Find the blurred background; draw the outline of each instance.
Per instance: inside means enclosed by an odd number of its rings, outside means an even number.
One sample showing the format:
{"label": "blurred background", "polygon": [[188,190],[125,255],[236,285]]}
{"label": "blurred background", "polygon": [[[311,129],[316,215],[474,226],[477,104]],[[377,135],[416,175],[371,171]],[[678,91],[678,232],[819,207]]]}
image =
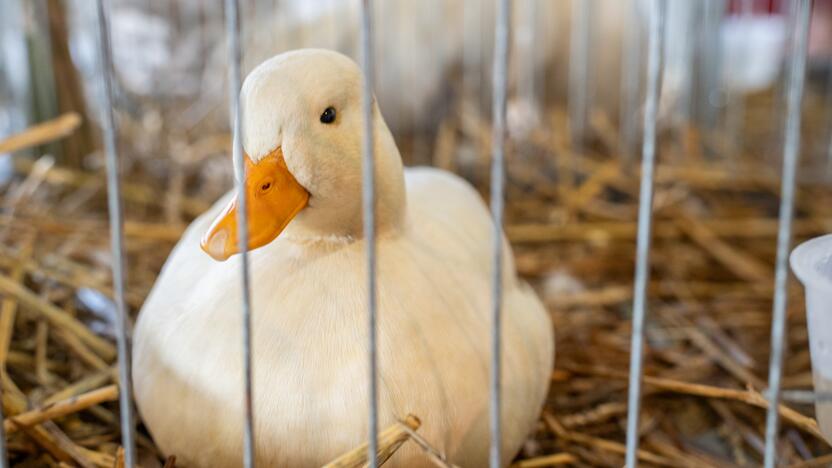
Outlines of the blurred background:
{"label": "blurred background", "polygon": [[[648,2],[640,0],[514,0],[512,10],[508,120],[506,231],[514,247],[520,274],[534,284],[552,314],[559,343],[551,393],[538,429],[519,457],[531,460],[559,452],[576,466],[621,466],[626,410],[626,391],[646,60]],[[759,395],[766,382],[785,110],[786,72],[795,31],[793,2],[782,0],[669,1],[663,47],[652,279],[645,365],[647,375]],[[0,275],[21,284],[45,303],[63,309],[93,331],[110,337],[112,314],[104,161],[99,132],[100,92],[95,5],[82,0],[4,0],[0,5],[0,140],[57,117],[55,136],[35,145],[0,146]],[[222,3],[194,0],[113,0],[110,5],[120,154],[123,169],[128,263],[128,305],[137,312],[166,257],[188,223],[232,187],[227,94],[227,57]],[[377,99],[407,164],[439,166],[464,176],[487,198],[491,135],[491,75],[495,3],[484,0],[376,1]],[[642,422],[647,466],[755,466],[761,461],[764,411],[740,398],[712,398],[684,387],[647,382]],[[112,360],[90,359],[57,328],[7,294],[0,312],[0,354],[6,415],[85,391],[112,380]],[[795,233],[796,241],[832,231],[832,0],[814,0],[809,36]],[[352,0],[243,0],[244,72],[278,52],[304,47],[334,48],[358,60],[360,2]],[[104,405],[63,419],[44,430],[99,466],[112,466],[118,445],[117,407]],[[829,455],[830,445],[812,424],[812,402],[786,401],[798,416],[784,419],[780,442],[785,463],[797,465]],[[801,287],[790,284],[788,343],[783,385],[790,391],[811,390],[812,382]],[[9,437],[11,459],[29,467],[62,459],[41,440],[18,433]],[[160,458],[145,435],[141,445],[147,460]]]}

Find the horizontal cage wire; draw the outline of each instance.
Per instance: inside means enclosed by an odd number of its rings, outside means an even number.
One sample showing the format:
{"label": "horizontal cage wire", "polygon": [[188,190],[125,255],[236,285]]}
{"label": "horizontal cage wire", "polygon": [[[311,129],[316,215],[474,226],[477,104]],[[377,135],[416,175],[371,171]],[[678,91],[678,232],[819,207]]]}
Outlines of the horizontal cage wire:
{"label": "horizontal cage wire", "polygon": [[[818,466],[832,463],[832,360],[828,316],[832,292],[832,223],[832,50],[821,39],[824,25],[832,29],[832,7],[813,1],[706,0],[701,3],[561,1],[384,2],[224,1],[221,8],[187,0],[134,7],[98,0],[89,16],[71,0],[36,7],[12,0],[0,12],[48,26],[49,44],[10,25],[3,40],[13,58],[29,53],[26,70],[0,56],[0,102],[10,102],[0,130],[10,127],[30,99],[37,116],[74,111],[0,140],[0,154],[16,153],[0,171],[0,297],[1,465],[114,466],[238,463],[244,466],[309,463],[334,467],[431,462],[439,466],[639,466],[721,466],[725,465]],[[342,158],[356,147],[355,173],[320,191],[299,158],[326,131],[355,133],[336,141]],[[360,245],[355,269],[339,266],[338,280],[355,283],[339,297],[325,275],[287,290],[270,269],[268,261],[324,262]],[[389,173],[401,160],[457,174],[467,193],[443,198],[443,177],[423,169],[403,170],[401,227],[394,223]],[[166,330],[162,318],[140,320],[162,309],[181,314],[201,297],[215,297],[218,311],[201,311],[221,325],[187,327],[187,313]],[[325,205],[339,184],[355,184],[356,231],[323,231],[345,216]],[[544,375],[534,369],[548,333],[523,314],[535,304],[557,335],[557,358]],[[327,302],[363,321],[348,344],[325,336],[303,341],[309,323],[340,337],[354,325],[327,321]],[[354,374],[309,361],[334,343],[345,348],[326,356]],[[289,371],[268,356],[277,350],[301,367],[275,381],[270,374]],[[312,124],[296,109],[330,98]],[[323,378],[339,381],[349,374],[351,390],[314,387]],[[206,278],[184,280],[184,257]],[[288,216],[279,211],[294,196],[307,197]],[[437,245],[456,236],[469,236],[453,251]],[[290,321],[297,295],[306,322]],[[223,212],[211,205],[232,185]],[[198,355],[180,345],[197,339],[204,342]],[[450,371],[480,385],[456,386]],[[419,376],[419,394],[407,387],[410,372]],[[183,423],[175,434],[162,429],[164,420]],[[417,272],[429,256],[442,268]],[[424,341],[414,348],[402,322]],[[789,282],[789,263],[806,291]],[[295,132],[307,132],[296,147],[288,143]],[[110,228],[109,242],[89,237]],[[100,127],[100,152],[89,124]],[[210,405],[200,392],[224,399]],[[334,76],[340,92],[327,97]],[[265,224],[276,234],[261,242]],[[261,176],[274,157],[276,172]],[[157,349],[157,334],[171,340]],[[279,120],[285,107],[294,121]]]}

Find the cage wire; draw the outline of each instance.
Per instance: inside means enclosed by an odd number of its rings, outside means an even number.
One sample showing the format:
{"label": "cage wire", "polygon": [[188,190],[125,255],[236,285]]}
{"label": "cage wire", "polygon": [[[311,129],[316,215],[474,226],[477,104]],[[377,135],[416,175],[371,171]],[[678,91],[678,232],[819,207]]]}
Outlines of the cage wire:
{"label": "cage wire", "polygon": [[254,416],[253,410],[251,317],[252,313],[250,275],[248,253],[248,221],[247,202],[245,194],[245,185],[246,173],[243,148],[243,133],[240,103],[242,51],[241,44],[241,29],[239,0],[228,0],[224,1],[226,20],[226,40],[228,44],[228,81],[230,126],[233,132],[233,160],[235,172],[236,189],[239,194],[238,229],[239,266],[241,275],[242,297],[242,335],[244,395],[243,467],[250,468],[255,467]]}
{"label": "cage wire", "polygon": [[[772,314],[765,442],[765,466],[773,468],[777,464],[778,405],[784,395],[793,401],[816,401],[830,396],[810,392],[782,391],[782,383],[788,271],[787,262],[791,242],[796,178],[800,148],[800,114],[805,75],[811,0],[794,0],[791,51],[788,69],[776,265]],[[662,54],[668,0],[649,0],[645,93],[641,145],[641,171],[633,306],[626,442],[626,466],[638,466],[639,422],[643,369],[645,323],[649,319],[647,293],[649,280],[655,170],[658,158],[656,142],[661,92]],[[501,364],[502,238],[506,169],[505,150],[511,8],[508,0],[496,0],[492,102],[491,212],[493,219],[493,253],[491,290],[490,467],[501,467]],[[125,466],[132,468],[137,462],[130,382],[129,322],[125,300],[124,220],[122,211],[119,157],[117,149],[118,133],[113,107],[113,63],[106,1],[97,0],[102,116],[101,120],[106,153],[108,200],[111,231],[113,285],[115,293],[121,427]],[[378,467],[377,340],[375,197],[373,146],[373,98],[374,74],[373,1],[362,0],[360,22],[361,65],[364,73],[362,112],[364,121],[362,201],[366,247],[368,306],[368,453],[369,466]],[[580,2],[572,35],[571,55],[569,111],[573,143],[580,145],[588,115],[590,74],[588,59],[592,52],[590,30],[592,10],[589,2]],[[251,310],[245,197],[240,197],[238,237],[242,293],[244,380],[244,467],[255,466],[252,390],[251,343]],[[242,49],[239,0],[225,0],[225,23],[228,52],[228,90],[237,190],[242,194],[245,176],[239,99]],[[623,155],[630,155],[637,139],[632,116],[639,100],[640,63],[638,28],[630,29],[623,52],[621,86],[621,144]],[[736,136],[744,113],[743,101],[731,96],[727,120],[732,135]],[[472,58],[482,50],[465,50],[464,87],[479,88],[479,76],[471,72],[476,66]],[[474,7],[466,6],[463,22],[469,26],[481,14]],[[5,436],[0,431],[0,467],[8,466]],[[751,1],[742,1],[742,16],[751,15]],[[535,96],[534,81],[528,81],[525,94]],[[532,22],[538,18],[529,12],[525,21]],[[832,143],[827,156],[832,168]],[[725,143],[733,148],[737,141]]]}
{"label": "cage wire", "polygon": [[502,430],[501,372],[502,368],[501,355],[503,282],[502,223],[504,207],[505,163],[506,103],[508,64],[508,43],[510,19],[509,0],[500,0],[498,4],[496,24],[493,99],[492,165],[491,180],[491,213],[493,220],[493,238],[492,242],[493,256],[491,289],[492,303],[491,355],[491,391],[490,414],[491,428],[490,467],[495,468],[501,466],[502,460],[501,438]]}
{"label": "cage wire", "polygon": [[765,468],[774,468],[777,462],[777,451],[776,442],[779,420],[779,403],[780,399],[784,346],[786,313],[788,270],[788,259],[791,243],[796,175],[800,143],[801,102],[802,102],[811,6],[811,0],[799,0],[792,5],[794,9],[794,28],[792,40],[792,53],[787,85],[787,100],[785,136],[783,152],[783,167],[781,185],[781,200],[779,212],[780,225],[778,230],[776,268],[772,326],[771,327],[771,350],[768,389],[769,407],[767,412],[766,429]]}
{"label": "cage wire", "polygon": [[113,100],[112,55],[109,24],[106,6],[103,0],[98,0],[96,4],[99,29],[99,53],[101,86],[102,121],[107,163],[107,179],[109,218],[111,231],[112,263],[114,298],[117,310],[115,315],[118,356],[120,417],[125,466],[132,468],[136,464],[135,427],[133,419],[131,357],[129,346],[129,318],[124,298],[125,286],[124,224],[121,194],[121,173],[118,152],[116,122],[112,104]]}
{"label": "cage wire", "polygon": [[375,72],[373,54],[373,0],[362,0],[361,17],[361,62],[363,73],[362,107],[363,125],[362,198],[363,231],[366,245],[368,308],[368,386],[369,390],[368,427],[368,458],[370,468],[376,468],[378,464],[378,437],[377,354],[377,292],[376,277],[377,273],[376,250],[376,211],[373,108],[374,104],[373,87]]}
{"label": "cage wire", "polygon": [[644,116],[644,131],[642,153],[641,186],[639,199],[636,267],[634,290],[628,404],[626,466],[636,467],[638,463],[637,454],[639,442],[639,424],[644,347],[644,327],[647,311],[647,285],[650,274],[650,256],[655,165],[656,165],[656,128],[659,94],[659,83],[661,68],[662,37],[664,32],[665,12],[666,5],[664,0],[651,0],[648,46],[647,94]]}

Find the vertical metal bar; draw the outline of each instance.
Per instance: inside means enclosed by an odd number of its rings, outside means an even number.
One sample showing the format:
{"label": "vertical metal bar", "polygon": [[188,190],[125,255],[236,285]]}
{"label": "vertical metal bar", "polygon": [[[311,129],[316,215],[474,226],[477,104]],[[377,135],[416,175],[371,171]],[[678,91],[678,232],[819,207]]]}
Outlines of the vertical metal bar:
{"label": "vertical metal bar", "polygon": [[242,333],[244,388],[244,403],[243,465],[247,468],[255,467],[253,413],[253,372],[251,358],[252,353],[251,322],[250,277],[248,257],[248,234],[247,201],[245,195],[245,165],[242,144],[243,134],[240,105],[241,73],[241,62],[242,58],[241,41],[240,9],[238,0],[224,0],[226,36],[228,48],[228,81],[230,125],[234,134],[232,151],[239,208],[237,213],[238,229],[237,233],[240,264],[242,292]]}
{"label": "vertical metal bar", "polygon": [[538,89],[536,60],[538,23],[540,4],[537,0],[528,0],[524,2],[514,3],[522,8],[519,26],[514,30],[515,55],[515,63],[519,63],[522,69],[518,85],[517,94],[522,97],[526,104],[537,106],[539,101],[537,99]]}
{"label": "vertical metal bar", "polygon": [[626,37],[623,46],[623,51],[620,97],[619,124],[621,128],[620,135],[620,151],[628,162],[633,159],[633,149],[636,139],[637,121],[636,117],[639,98],[639,86],[641,62],[640,31],[640,17],[638,7],[638,2],[633,2],[630,8],[630,17],[627,23]]}
{"label": "vertical metal bar", "polygon": [[[463,2],[463,77],[462,84],[464,92],[464,96],[478,97],[481,89],[481,77],[480,70],[482,59],[482,41],[469,39],[475,32],[479,38],[482,28],[481,24],[482,16],[480,2]],[[477,105],[481,102],[477,99],[472,102]]]}
{"label": "vertical metal bar", "polygon": [[776,463],[778,425],[779,421],[778,405],[780,400],[786,317],[788,269],[787,263],[791,241],[794,201],[795,179],[800,147],[801,106],[803,91],[811,4],[811,0],[797,0],[794,12],[795,16],[787,90],[787,103],[783,155],[783,164],[781,184],[781,200],[780,204],[775,283],[771,337],[771,352],[769,370],[768,394],[769,404],[766,421],[766,440],[764,464],[766,468],[774,468]]}
{"label": "vertical metal bar", "polygon": [[493,221],[492,315],[492,347],[490,407],[491,438],[490,447],[490,468],[499,468],[501,464],[501,342],[502,328],[501,324],[503,260],[502,255],[502,224],[504,205],[505,164],[504,159],[506,124],[506,114],[510,9],[509,0],[497,0],[497,13],[495,29],[495,41],[493,71],[493,110],[491,188],[490,198]]}
{"label": "vertical metal bar", "polygon": [[101,105],[102,112],[101,119],[107,166],[108,207],[109,211],[114,299],[117,311],[115,323],[118,355],[120,421],[124,451],[124,466],[128,468],[135,466],[136,457],[134,440],[135,436],[132,402],[131,360],[128,337],[129,319],[124,297],[125,291],[125,265],[123,235],[123,219],[121,195],[120,168],[117,145],[116,124],[112,104],[113,100],[112,55],[108,15],[103,0],[97,0],[97,15],[99,31],[99,70],[102,82]]}
{"label": "vertical metal bar", "polygon": [[[574,149],[582,149],[586,126],[588,120],[589,82],[592,0],[581,0],[573,3],[573,17],[570,36],[569,91],[568,103],[569,107],[569,119],[571,142]],[[573,161],[575,166],[577,161]],[[574,171],[578,167],[573,167]]]}
{"label": "vertical metal bar", "polygon": [[[736,171],[738,159],[742,156],[742,149],[744,137],[745,97],[741,91],[734,89],[728,91],[728,106],[726,110],[726,127],[724,151],[723,159],[728,156],[731,169]],[[749,40],[750,36],[750,25],[753,13],[753,0],[740,0],[740,11],[737,19],[741,24],[743,35],[740,59],[745,66],[748,62],[751,51]],[[725,78],[721,77],[725,88]],[[724,70],[726,66],[720,67]]]}
{"label": "vertical metal bar", "polygon": [[704,126],[708,131],[712,131],[718,124],[722,102],[723,91],[720,85],[721,62],[719,58],[721,54],[721,49],[719,29],[725,9],[725,0],[704,0],[703,9],[699,33],[698,50],[694,53],[698,54],[699,76],[698,90],[700,94],[698,101],[699,107],[697,117],[698,123]]}
{"label": "vertical metal bar", "polygon": [[366,246],[368,301],[368,365],[369,369],[368,448],[368,462],[370,468],[376,468],[378,464],[377,454],[378,442],[377,438],[378,426],[377,383],[377,342],[376,319],[377,315],[376,276],[375,181],[374,166],[373,86],[374,80],[373,41],[373,0],[362,0],[361,23],[361,45],[362,67],[364,76],[362,98],[362,110],[364,123],[363,142],[363,179],[362,190],[363,212],[363,228]]}
{"label": "vertical metal bar", "polygon": [[[664,44],[663,58],[668,61],[663,65],[667,69],[676,69],[682,76],[678,109],[674,113],[674,118],[680,118],[684,125],[689,126],[692,118],[692,108],[694,81],[695,26],[697,18],[696,12],[702,8],[695,5],[677,3],[668,5],[668,9],[666,22],[679,28],[679,33],[668,35],[663,39],[672,44]],[[680,21],[682,14],[684,19]]]}
{"label": "vertical metal bar", "polygon": [[639,423],[641,396],[641,384],[643,369],[644,324],[647,311],[646,294],[650,271],[650,258],[655,161],[656,157],[656,127],[660,77],[662,66],[662,43],[664,28],[666,4],[664,0],[651,0],[650,23],[648,43],[647,82],[642,151],[641,183],[638,216],[638,226],[631,345],[629,381],[626,459],[625,466],[632,468],[637,467],[637,453],[639,441]]}

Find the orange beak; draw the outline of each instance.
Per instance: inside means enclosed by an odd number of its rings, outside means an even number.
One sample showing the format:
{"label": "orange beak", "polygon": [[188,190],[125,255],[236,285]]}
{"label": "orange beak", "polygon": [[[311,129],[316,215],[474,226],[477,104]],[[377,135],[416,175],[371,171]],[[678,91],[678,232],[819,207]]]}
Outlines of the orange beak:
{"label": "orange beak", "polygon": [[[297,181],[287,168],[281,148],[277,149],[256,163],[252,162],[248,155],[244,155],[245,163],[244,189],[246,198],[248,229],[247,249],[251,250],[264,246],[276,238],[288,224],[308,203],[309,194]],[[227,206],[211,226],[201,240],[201,248],[216,260],[222,261],[239,252],[237,212],[238,213],[239,193]]]}

